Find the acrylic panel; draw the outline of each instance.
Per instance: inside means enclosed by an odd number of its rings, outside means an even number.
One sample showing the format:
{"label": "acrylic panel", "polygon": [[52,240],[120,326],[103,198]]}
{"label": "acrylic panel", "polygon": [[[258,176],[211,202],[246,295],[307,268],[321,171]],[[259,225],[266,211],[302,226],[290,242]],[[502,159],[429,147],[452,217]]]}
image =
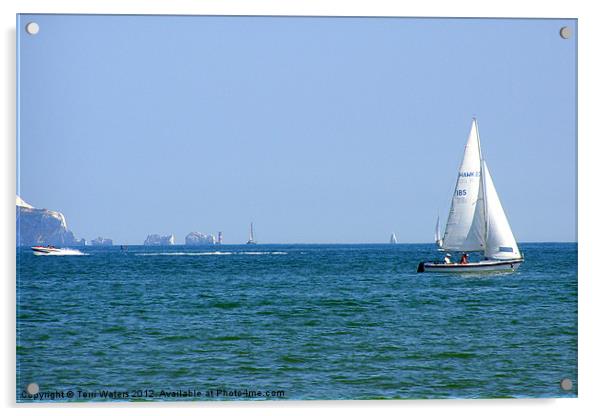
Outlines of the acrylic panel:
{"label": "acrylic panel", "polygon": [[18,402],[385,399],[577,397],[577,383],[576,91],[577,27],[576,19],[89,15],[22,14],[17,16],[17,294],[16,397]]}

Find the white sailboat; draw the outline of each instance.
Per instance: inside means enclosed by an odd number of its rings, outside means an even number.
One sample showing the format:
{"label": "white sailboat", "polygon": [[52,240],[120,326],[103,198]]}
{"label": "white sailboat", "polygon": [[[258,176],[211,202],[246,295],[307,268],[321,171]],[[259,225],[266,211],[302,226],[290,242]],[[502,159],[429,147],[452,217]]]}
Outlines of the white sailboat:
{"label": "white sailboat", "polygon": [[390,237],[390,244],[397,244],[397,239],[395,233],[392,233]]}
{"label": "white sailboat", "polygon": [[251,245],[257,244],[257,243],[254,238],[254,235],[253,222],[251,222],[250,227],[249,239],[246,244]]}
{"label": "white sailboat", "polygon": [[442,240],[440,232],[440,221],[439,216],[437,216],[437,220],[435,228],[435,242],[437,246],[439,251],[443,250],[442,247]]}
{"label": "white sailboat", "polygon": [[465,148],[464,155],[459,171],[444,235],[440,238],[438,220],[435,233],[435,240],[440,250],[450,252],[483,252],[483,260],[476,262],[421,262],[418,267],[418,272],[457,272],[512,271],[517,270],[523,260],[503,209],[486,163],[482,156],[477,121],[473,119],[470,133]]}

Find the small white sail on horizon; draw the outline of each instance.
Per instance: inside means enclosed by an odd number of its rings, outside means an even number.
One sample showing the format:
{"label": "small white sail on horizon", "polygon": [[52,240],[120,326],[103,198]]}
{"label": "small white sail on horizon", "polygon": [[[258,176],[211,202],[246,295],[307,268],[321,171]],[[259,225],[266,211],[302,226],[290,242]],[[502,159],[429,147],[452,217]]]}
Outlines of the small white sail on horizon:
{"label": "small white sail on horizon", "polygon": [[397,244],[397,239],[395,233],[392,233],[390,237],[390,244]]}
{"label": "small white sail on horizon", "polygon": [[249,239],[246,244],[257,244],[254,237],[254,233],[253,222],[251,222],[250,226]]}
{"label": "small white sail on horizon", "polygon": [[522,258],[508,221],[503,209],[486,164],[482,156],[477,121],[473,119],[463,158],[460,166],[443,239],[438,246],[447,251],[465,252],[478,251],[484,252],[486,258],[498,260],[505,260]]}
{"label": "small white sail on horizon", "polygon": [[435,242],[439,250],[440,249],[442,248],[442,241],[440,229],[440,218],[438,215],[435,227]]}

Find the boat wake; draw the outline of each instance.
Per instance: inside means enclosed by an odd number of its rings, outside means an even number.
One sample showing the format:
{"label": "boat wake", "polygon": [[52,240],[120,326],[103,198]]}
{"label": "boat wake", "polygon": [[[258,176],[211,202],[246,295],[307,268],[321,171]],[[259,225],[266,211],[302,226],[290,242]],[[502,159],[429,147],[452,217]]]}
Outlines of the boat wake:
{"label": "boat wake", "polygon": [[215,251],[213,252],[171,252],[149,253],[136,253],[135,256],[207,256],[232,255],[287,255],[287,252],[277,252],[279,251],[271,252],[227,252]]}
{"label": "boat wake", "polygon": [[277,252],[242,252],[239,254],[248,255],[286,255],[289,253],[285,252],[279,252],[275,251]]}

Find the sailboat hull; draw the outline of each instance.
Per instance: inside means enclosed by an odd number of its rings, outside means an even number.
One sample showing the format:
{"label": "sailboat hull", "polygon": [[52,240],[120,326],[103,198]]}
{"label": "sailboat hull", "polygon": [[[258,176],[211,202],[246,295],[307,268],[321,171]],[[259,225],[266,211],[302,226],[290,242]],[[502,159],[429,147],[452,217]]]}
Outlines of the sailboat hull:
{"label": "sailboat hull", "polygon": [[511,260],[488,260],[465,264],[453,263],[449,264],[436,262],[421,262],[418,266],[417,272],[420,273],[424,272],[447,273],[468,273],[499,272],[513,272],[517,270],[523,262],[523,259],[515,259]]}

